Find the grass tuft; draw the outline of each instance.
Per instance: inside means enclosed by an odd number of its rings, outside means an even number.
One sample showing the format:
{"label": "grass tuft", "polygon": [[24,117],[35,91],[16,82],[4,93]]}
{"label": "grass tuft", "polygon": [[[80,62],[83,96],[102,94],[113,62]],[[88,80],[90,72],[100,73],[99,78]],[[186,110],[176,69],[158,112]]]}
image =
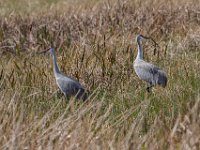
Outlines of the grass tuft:
{"label": "grass tuft", "polygon": [[[0,14],[0,125],[0,149],[131,149],[199,149],[200,129],[199,115],[200,106],[199,102],[200,68],[199,6],[195,0],[189,2],[177,0],[173,0],[169,2],[153,0],[149,0],[144,2],[136,1],[82,1],[77,0],[73,1],[43,1],[37,0],[33,2],[21,0],[17,3],[11,0],[2,4]],[[139,33],[153,37],[159,45],[155,51],[152,43],[148,41],[143,42],[145,60],[156,64],[167,72],[168,78],[168,84],[166,88],[155,87],[150,95],[145,90],[145,83],[139,80],[133,70],[132,64],[137,54],[135,36]],[[51,46],[55,47],[59,66],[63,73],[80,81],[91,94],[87,102],[76,101],[72,97],[68,102],[58,88],[54,80],[51,55],[42,52]]]}

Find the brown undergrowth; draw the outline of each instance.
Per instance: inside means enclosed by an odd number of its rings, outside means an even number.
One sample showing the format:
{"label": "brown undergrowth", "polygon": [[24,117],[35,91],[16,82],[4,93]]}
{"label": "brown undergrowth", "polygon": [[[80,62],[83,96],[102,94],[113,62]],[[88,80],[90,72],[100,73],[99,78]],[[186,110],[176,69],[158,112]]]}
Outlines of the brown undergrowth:
{"label": "brown undergrowth", "polygon": [[[60,1],[56,2],[45,1],[32,4],[29,9],[16,5],[15,11],[11,12],[12,1],[5,3],[1,13],[0,25],[0,149],[199,149],[200,131],[199,115],[200,55],[200,18],[198,1],[187,2],[175,0],[168,2],[155,0],[142,2],[138,1],[93,1],[89,2],[85,0],[83,5],[80,1],[69,2]],[[133,71],[132,64],[137,53],[135,37],[138,33],[153,37],[160,46],[155,48],[150,41],[143,41],[145,59],[163,68],[167,73],[169,81],[166,89],[155,87],[151,95],[145,92],[145,83],[140,81]],[[53,76],[51,55],[42,52],[51,46],[55,47],[59,65],[61,69],[65,74],[77,79],[92,93],[87,102],[68,101],[59,92]],[[38,3],[44,4],[45,8],[35,12],[33,6],[41,7]]]}

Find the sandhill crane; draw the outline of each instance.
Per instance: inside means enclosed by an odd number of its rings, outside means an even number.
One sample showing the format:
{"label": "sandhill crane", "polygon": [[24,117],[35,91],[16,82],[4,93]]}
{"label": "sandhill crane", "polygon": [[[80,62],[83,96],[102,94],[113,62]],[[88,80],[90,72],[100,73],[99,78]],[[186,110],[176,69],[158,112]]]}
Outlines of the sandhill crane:
{"label": "sandhill crane", "polygon": [[86,100],[87,98],[87,93],[80,83],[74,79],[71,78],[66,76],[61,73],[59,68],[57,64],[56,54],[55,53],[54,48],[50,48],[50,52],[52,56],[53,60],[53,66],[54,74],[56,81],[56,82],[58,86],[62,92],[66,97],[76,96],[77,100],[78,99]]}
{"label": "sandhill crane", "polygon": [[157,84],[163,87],[166,87],[167,83],[167,77],[165,72],[156,66],[143,60],[143,52],[141,44],[141,40],[144,39],[151,39],[149,38],[144,36],[139,34],[140,35],[137,35],[136,39],[138,50],[137,56],[133,64],[134,69],[138,77],[142,80],[146,81],[148,84],[146,89],[149,93],[151,89],[151,88]]}

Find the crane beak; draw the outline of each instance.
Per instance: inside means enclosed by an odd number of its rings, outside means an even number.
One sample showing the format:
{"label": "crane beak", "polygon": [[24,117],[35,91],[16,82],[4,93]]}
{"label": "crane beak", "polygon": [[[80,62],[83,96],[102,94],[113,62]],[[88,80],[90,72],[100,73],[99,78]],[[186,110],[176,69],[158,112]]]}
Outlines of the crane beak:
{"label": "crane beak", "polygon": [[146,39],[150,39],[150,37],[145,37],[147,36],[139,35],[143,38]]}
{"label": "crane beak", "polygon": [[153,42],[157,47],[158,45],[152,37],[148,37],[141,35],[142,38],[147,39],[151,39],[149,40],[153,41]]}
{"label": "crane beak", "polygon": [[40,52],[38,53],[40,54],[44,54],[50,50],[50,48],[47,49]]}
{"label": "crane beak", "polygon": [[154,44],[155,49],[154,50],[154,56],[156,53],[156,47],[158,46],[159,48],[159,46],[156,42],[152,37],[148,37],[141,35],[142,38],[146,39],[150,39]]}
{"label": "crane beak", "polygon": [[154,46],[159,46],[155,40],[151,37],[141,36],[145,39],[149,39],[156,45]]}

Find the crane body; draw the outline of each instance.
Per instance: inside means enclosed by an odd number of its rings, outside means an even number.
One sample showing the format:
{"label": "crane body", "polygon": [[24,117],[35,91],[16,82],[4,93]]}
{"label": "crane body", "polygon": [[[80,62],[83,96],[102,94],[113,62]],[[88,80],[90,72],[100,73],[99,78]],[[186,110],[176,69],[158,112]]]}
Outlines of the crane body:
{"label": "crane body", "polygon": [[87,93],[86,91],[78,81],[70,77],[68,77],[61,73],[59,68],[57,64],[57,61],[55,51],[52,47],[50,50],[50,54],[51,53],[53,60],[53,66],[54,74],[56,81],[57,84],[60,89],[65,96],[68,97],[74,96],[78,99],[86,100],[88,96],[87,97]]}
{"label": "crane body", "polygon": [[166,87],[167,83],[167,77],[165,72],[158,67],[154,65],[143,60],[143,52],[141,44],[141,39],[148,39],[148,38],[141,35],[138,35],[136,38],[136,40],[138,48],[138,53],[136,58],[133,64],[133,69],[134,67],[135,72],[140,79],[146,81],[148,84],[146,89],[149,93],[151,89],[151,88],[156,85],[159,85],[163,87]]}

